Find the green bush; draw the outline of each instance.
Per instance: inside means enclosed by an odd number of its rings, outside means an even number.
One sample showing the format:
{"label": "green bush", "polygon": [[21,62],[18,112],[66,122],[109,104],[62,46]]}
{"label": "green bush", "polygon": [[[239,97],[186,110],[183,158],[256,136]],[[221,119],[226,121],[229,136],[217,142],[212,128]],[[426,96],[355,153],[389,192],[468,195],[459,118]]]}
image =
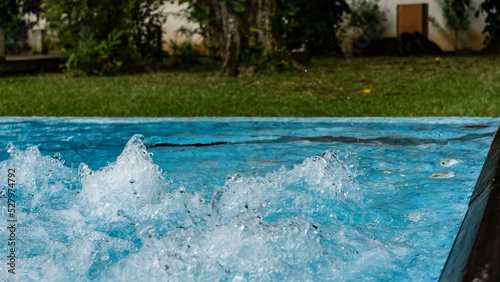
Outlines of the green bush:
{"label": "green bush", "polygon": [[349,7],[345,0],[311,0],[307,1],[301,0],[293,0],[289,1],[281,1],[284,8],[282,14],[287,20],[288,27],[283,31],[287,48],[291,50],[304,47],[313,54],[328,55],[339,51],[337,47],[339,44],[335,32],[342,20],[342,14],[349,12]]}
{"label": "green bush", "polygon": [[[52,46],[61,49],[62,53],[68,60],[65,65],[69,71],[75,74],[114,74],[118,69],[127,70],[133,67],[149,65],[159,61],[166,54],[161,50],[162,40],[161,25],[167,20],[161,8],[166,1],[162,0],[102,0],[98,1],[92,0],[87,1],[71,0],[43,0],[44,14],[48,21],[49,29],[55,33],[51,40]],[[109,41],[113,36],[116,41]],[[116,37],[121,37],[118,41]]]}
{"label": "green bush", "polygon": [[106,40],[96,40],[93,33],[87,30],[84,30],[79,33],[79,39],[77,47],[67,50],[62,48],[62,53],[68,58],[65,64],[66,69],[70,74],[75,75],[85,74],[88,75],[94,74],[105,75],[115,74],[119,69],[123,62],[115,58],[115,52],[121,43],[120,36],[124,33],[115,29],[108,36]]}
{"label": "green bush", "polygon": [[187,64],[192,64],[198,62],[199,54],[198,56],[198,51],[189,41],[185,41],[179,44],[175,41],[171,39],[169,42],[169,47],[172,51],[172,55],[170,58],[172,65]]}
{"label": "green bush", "polygon": [[496,0],[484,0],[482,4],[479,6],[479,10],[476,12],[476,16],[478,16],[480,12],[486,14],[485,25],[483,32],[486,36],[484,43],[485,47],[485,51],[490,52],[495,52],[500,55],[500,1]]}
{"label": "green bush", "polygon": [[383,27],[383,23],[387,20],[385,11],[381,10],[378,4],[378,0],[353,0],[350,6],[350,12],[344,15],[342,27],[344,30],[353,30],[356,36],[367,36],[372,38],[378,35]]}

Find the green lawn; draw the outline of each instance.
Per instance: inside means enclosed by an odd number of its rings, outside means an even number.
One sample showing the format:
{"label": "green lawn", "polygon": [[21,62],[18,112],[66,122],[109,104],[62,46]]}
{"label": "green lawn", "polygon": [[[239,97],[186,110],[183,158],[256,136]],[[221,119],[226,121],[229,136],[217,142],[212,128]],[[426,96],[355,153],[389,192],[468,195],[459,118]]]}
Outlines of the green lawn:
{"label": "green lawn", "polygon": [[223,78],[218,76],[217,67],[204,65],[176,70],[167,70],[154,74],[125,75],[113,77],[92,77],[70,78],[62,74],[44,74],[0,78],[0,116],[191,116],[373,116],[500,116],[500,56],[442,57],[440,65],[436,64],[434,57],[402,58],[315,59],[312,66],[299,71],[270,75],[244,76],[236,78]]}

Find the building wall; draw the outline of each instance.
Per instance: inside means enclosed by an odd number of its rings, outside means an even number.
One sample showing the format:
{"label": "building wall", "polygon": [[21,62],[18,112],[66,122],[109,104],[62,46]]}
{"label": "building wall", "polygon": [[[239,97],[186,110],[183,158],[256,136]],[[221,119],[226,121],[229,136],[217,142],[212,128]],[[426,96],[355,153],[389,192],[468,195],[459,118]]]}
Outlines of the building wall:
{"label": "building wall", "polygon": [[[380,0],[379,5],[382,9],[386,11],[387,21],[379,37],[397,37],[397,4],[403,4],[426,3],[428,4],[429,17],[434,17],[441,27],[445,26],[441,8],[439,0],[429,0],[425,1],[413,0],[400,0],[396,1],[392,0]],[[470,17],[470,26],[469,31],[464,33],[462,37],[463,48],[469,48],[475,50],[481,50],[483,46],[484,35],[482,33],[484,26],[484,14],[477,18],[474,16],[474,12],[471,12]],[[429,22],[429,31],[428,35],[429,39],[437,44],[445,51],[453,51],[453,46],[451,42],[449,33],[441,31]],[[475,11],[477,9],[482,0],[472,0],[472,5]]]}
{"label": "building wall", "polygon": [[[444,28],[444,21],[442,15],[442,9],[439,3],[440,0],[426,0],[422,1],[418,0],[380,0],[379,5],[382,10],[386,11],[387,21],[380,31],[378,37],[385,38],[393,38],[397,36],[397,4],[427,3],[429,6],[429,16],[434,17],[439,24]],[[176,31],[180,28],[184,26],[194,30],[198,25],[192,23],[188,23],[186,19],[181,17],[173,15],[186,8],[187,4],[179,6],[175,0],[174,3],[167,3],[164,7],[164,12],[168,14],[167,22],[163,25],[164,37],[164,49],[168,50],[170,40],[181,42],[189,40],[195,44],[201,44],[202,38],[198,35],[188,38],[179,35]],[[483,46],[484,35],[482,33],[484,26],[484,14],[477,18],[471,12],[470,19],[471,24],[469,31],[462,35],[463,48],[469,48],[475,50],[480,50]],[[429,23],[429,39],[435,42],[445,51],[452,51],[453,47],[448,33],[441,30]],[[472,0],[472,6],[476,9],[483,0]],[[46,25],[43,19],[36,28],[45,28]],[[27,39],[32,40],[32,38]]]}
{"label": "building wall", "polygon": [[[386,11],[387,21],[382,28],[378,37],[385,38],[392,38],[397,37],[397,4],[427,3],[429,10],[429,17],[433,17],[437,21],[441,27],[445,27],[442,13],[442,9],[440,5],[440,0],[380,0],[379,5],[382,10]],[[463,33],[459,47],[464,48],[469,48],[475,50],[481,50],[483,47],[484,36],[482,33],[484,26],[484,14],[477,18],[472,11],[469,18],[471,23],[469,31]],[[453,46],[451,42],[449,33],[438,28],[429,22],[429,39],[439,45],[445,51],[453,51]],[[175,31],[182,26],[186,25],[194,29],[196,25],[187,23],[185,19],[170,16],[164,26],[166,40],[173,39],[183,41],[187,38],[175,36]],[[184,5],[180,7],[176,4],[167,4],[165,9],[171,12],[176,12],[185,7]],[[472,6],[475,11],[483,0],[472,0]],[[202,41],[201,37],[197,36],[191,39],[198,44]],[[352,1],[348,0],[348,3]]]}
{"label": "building wall", "polygon": [[187,38],[179,34],[177,34],[177,30],[182,27],[186,27],[190,29],[196,29],[198,25],[193,23],[189,23],[186,19],[181,16],[174,15],[187,7],[187,3],[179,6],[176,0],[173,4],[169,3],[165,4],[164,8],[164,12],[168,13],[167,22],[163,25],[164,37],[164,41],[168,42],[169,40],[180,41],[190,40],[194,43],[201,43],[202,39],[199,35],[194,36],[191,38]]}

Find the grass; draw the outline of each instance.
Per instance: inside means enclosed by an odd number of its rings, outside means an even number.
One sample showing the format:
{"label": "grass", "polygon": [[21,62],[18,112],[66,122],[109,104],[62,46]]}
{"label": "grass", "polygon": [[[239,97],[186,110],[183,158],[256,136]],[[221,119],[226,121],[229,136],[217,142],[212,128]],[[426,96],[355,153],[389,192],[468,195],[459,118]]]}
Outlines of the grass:
{"label": "grass", "polygon": [[0,78],[0,116],[158,116],[295,116],[299,117],[324,116],[500,116],[500,57],[496,56],[443,57],[439,66],[433,57],[393,58],[315,59],[312,65],[303,70],[271,75],[243,76],[236,78],[218,77],[217,66],[204,65],[155,73],[109,77],[90,77],[70,78],[62,74],[43,74]]}

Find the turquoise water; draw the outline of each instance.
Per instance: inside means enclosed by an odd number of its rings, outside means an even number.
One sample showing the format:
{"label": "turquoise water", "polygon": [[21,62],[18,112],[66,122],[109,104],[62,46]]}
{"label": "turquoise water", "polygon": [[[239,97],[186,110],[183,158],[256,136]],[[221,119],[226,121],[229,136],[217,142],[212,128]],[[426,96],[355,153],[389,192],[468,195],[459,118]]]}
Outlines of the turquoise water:
{"label": "turquoise water", "polygon": [[[75,281],[258,280],[395,280],[430,281],[438,279],[467,208],[467,204],[500,119],[482,118],[320,118],[308,119],[274,118],[255,119],[249,118],[115,119],[95,118],[0,118],[0,125],[0,160],[0,179],[4,204],[0,208],[0,229],[8,229],[7,196],[8,170],[15,167],[16,233],[16,274],[7,273],[9,266],[1,262],[0,276],[19,281]],[[8,234],[4,233],[0,254],[6,261]],[[472,125],[484,125],[488,127],[467,127]]]}

